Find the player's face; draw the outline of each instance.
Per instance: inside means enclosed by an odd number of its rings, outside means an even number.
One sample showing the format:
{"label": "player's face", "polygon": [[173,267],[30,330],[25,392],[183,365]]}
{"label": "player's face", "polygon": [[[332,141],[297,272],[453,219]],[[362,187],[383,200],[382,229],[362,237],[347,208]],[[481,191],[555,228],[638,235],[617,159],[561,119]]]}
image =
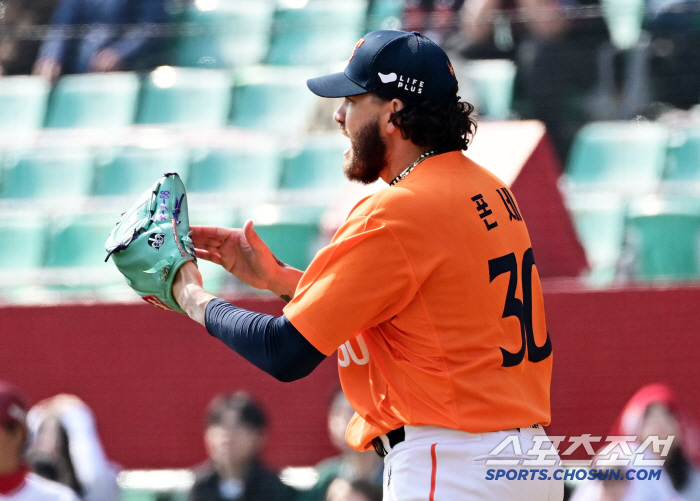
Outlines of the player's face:
{"label": "player's face", "polygon": [[358,96],[346,97],[334,115],[334,119],[339,123],[342,133],[350,139],[351,147],[344,152],[343,170],[348,179],[366,184],[376,181],[386,166],[386,157],[387,147],[382,135],[378,116],[379,106],[371,94],[365,94]]}

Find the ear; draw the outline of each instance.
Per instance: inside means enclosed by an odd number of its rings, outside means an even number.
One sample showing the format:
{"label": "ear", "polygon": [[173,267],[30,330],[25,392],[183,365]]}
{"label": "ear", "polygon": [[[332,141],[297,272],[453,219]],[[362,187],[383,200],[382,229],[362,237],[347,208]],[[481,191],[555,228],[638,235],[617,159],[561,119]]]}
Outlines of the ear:
{"label": "ear", "polygon": [[386,133],[390,134],[400,131],[394,124],[391,120],[391,116],[395,113],[404,108],[404,104],[401,100],[397,99],[393,99],[386,103],[386,115],[387,113],[386,122]]}

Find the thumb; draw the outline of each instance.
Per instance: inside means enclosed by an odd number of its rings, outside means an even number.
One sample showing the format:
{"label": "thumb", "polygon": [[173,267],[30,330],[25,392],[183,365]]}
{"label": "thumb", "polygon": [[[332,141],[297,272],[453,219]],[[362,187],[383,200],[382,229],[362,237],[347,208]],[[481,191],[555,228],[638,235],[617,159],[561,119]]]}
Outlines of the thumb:
{"label": "thumb", "polygon": [[241,240],[241,249],[247,252],[258,251],[264,243],[255,231],[254,229],[254,225],[252,220],[247,220],[243,228],[243,234]]}

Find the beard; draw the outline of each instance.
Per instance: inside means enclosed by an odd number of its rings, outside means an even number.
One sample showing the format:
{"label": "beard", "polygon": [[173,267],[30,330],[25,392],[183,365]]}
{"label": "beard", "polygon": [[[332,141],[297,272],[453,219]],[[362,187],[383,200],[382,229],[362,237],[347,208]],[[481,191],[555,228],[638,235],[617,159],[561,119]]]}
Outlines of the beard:
{"label": "beard", "polygon": [[363,184],[371,184],[379,178],[386,165],[386,154],[387,148],[385,143],[380,134],[379,120],[375,120],[362,126],[359,130],[354,140],[351,140],[351,147],[350,158],[346,159],[343,164],[343,170],[346,177],[352,181],[357,181]]}

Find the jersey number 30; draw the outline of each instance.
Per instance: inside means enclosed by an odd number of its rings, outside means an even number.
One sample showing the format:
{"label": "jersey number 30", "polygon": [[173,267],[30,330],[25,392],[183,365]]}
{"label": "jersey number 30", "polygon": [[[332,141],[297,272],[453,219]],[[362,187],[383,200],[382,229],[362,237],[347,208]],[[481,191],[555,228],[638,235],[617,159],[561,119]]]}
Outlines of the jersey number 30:
{"label": "jersey number 30", "polygon": [[514,316],[518,318],[520,325],[521,347],[517,353],[512,353],[501,347],[503,359],[502,367],[511,367],[519,364],[523,361],[527,347],[528,361],[533,362],[541,362],[552,354],[552,348],[549,333],[544,344],[540,346],[536,345],[533,330],[532,307],[532,269],[535,264],[533,252],[530,247],[523,255],[522,264],[522,285],[523,297],[522,301],[515,296],[518,282],[518,265],[516,255],[512,253],[493,259],[488,262],[491,283],[497,277],[505,273],[510,273],[506,298],[502,318]]}

